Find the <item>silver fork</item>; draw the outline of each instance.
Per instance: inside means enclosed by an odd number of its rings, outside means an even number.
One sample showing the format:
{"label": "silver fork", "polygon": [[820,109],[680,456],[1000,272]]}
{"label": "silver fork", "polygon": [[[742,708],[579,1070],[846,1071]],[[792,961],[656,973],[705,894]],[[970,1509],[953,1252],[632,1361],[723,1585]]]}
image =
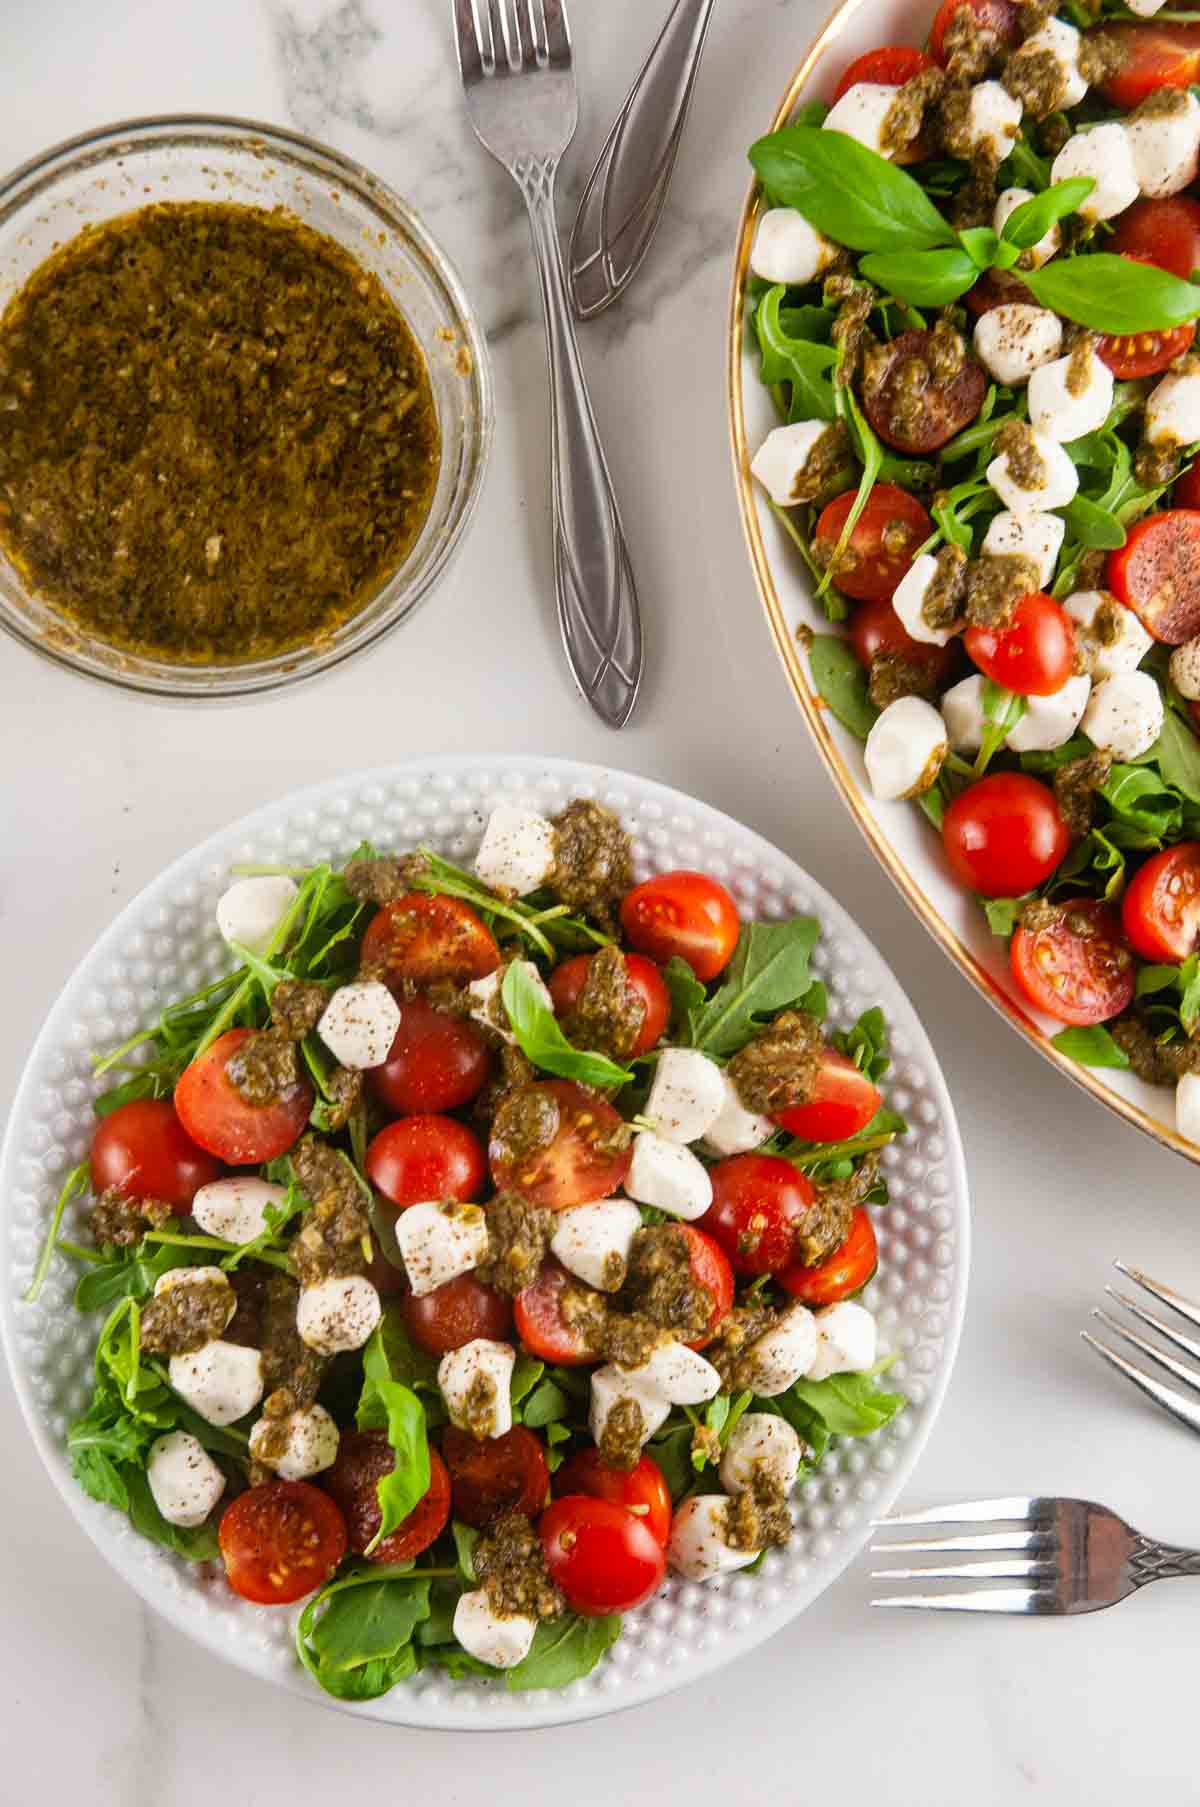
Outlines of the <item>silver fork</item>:
{"label": "silver fork", "polygon": [[562,0],[452,0],[459,62],[470,121],[480,142],[514,179],[528,207],[545,316],[550,366],[555,577],[559,620],[569,665],[584,696],[611,727],[623,727],[633,710],[642,676],[643,652],[639,602],[626,543],[579,356],[555,218],[554,191],[558,165],[576,130],[578,108],[568,24]]}
{"label": "silver fork", "polygon": [[874,1572],[873,1580],[921,1583],[951,1581],[1022,1583],[1001,1587],[982,1586],[966,1591],[900,1594],[872,1600],[873,1606],[1038,1615],[1076,1614],[1110,1607],[1152,1581],[1200,1575],[1200,1551],[1164,1544],[1141,1534],[1111,1510],[1091,1501],[1048,1497],[1010,1497],[948,1506],[880,1521],[884,1527],[1004,1524],[1011,1528],[873,1545],[872,1554],[968,1557],[972,1560],[921,1568],[904,1567]]}
{"label": "silver fork", "polygon": [[[1154,1401],[1195,1432],[1200,1432],[1200,1405],[1175,1388],[1166,1385],[1085,1330],[1081,1340]],[[1140,1353],[1180,1381],[1194,1394],[1200,1397],[1200,1367],[1193,1370],[1101,1308],[1094,1309],[1091,1315]],[[1109,1298],[1200,1366],[1200,1343],[1176,1329],[1128,1295],[1108,1286],[1105,1290]],[[1116,1260],[1114,1267],[1124,1276],[1194,1326],[1200,1329],[1200,1307],[1173,1289],[1152,1280],[1140,1270]]]}

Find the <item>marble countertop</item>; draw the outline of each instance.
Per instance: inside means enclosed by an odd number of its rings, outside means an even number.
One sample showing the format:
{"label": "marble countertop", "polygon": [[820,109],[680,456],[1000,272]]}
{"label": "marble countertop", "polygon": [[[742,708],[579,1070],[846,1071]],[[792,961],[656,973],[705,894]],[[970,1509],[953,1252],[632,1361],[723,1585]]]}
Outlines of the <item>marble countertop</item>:
{"label": "marble countertop", "polygon": [[[498,430],[486,495],[460,560],[430,606],[373,654],[289,697],[204,712],[116,695],[0,645],[0,923],[6,955],[0,1098],[8,1098],[51,994],[118,908],[177,853],[251,807],[333,772],[436,751],[541,751],[607,761],[662,778],[740,817],[809,866],[864,922],[921,1008],[957,1099],[976,1195],[975,1259],[968,1322],[948,1402],[907,1499],[914,1505],[1021,1491],[1066,1492],[1104,1499],[1162,1538],[1200,1543],[1192,1492],[1200,1450],[1089,1355],[1077,1338],[1119,1255],[1200,1296],[1195,1172],[1110,1117],[1018,1042],[939,955],[874,864],[816,760],[768,640],[741,545],[727,452],[722,364],[729,256],[745,175],[744,153],[823,11],[817,0],[722,0],[665,223],[649,262],[621,310],[585,331],[583,350],[640,580],[648,640],[647,682],[633,727],[613,737],[574,698],[555,628],[547,500],[546,369],[534,281],[517,192],[467,133],[441,0],[3,0],[0,34],[0,167],[95,124],[146,113],[217,111],[292,124],[360,158],[418,205],[457,262],[484,318],[496,363]],[[614,1722],[467,1740],[349,1721],[245,1679],[155,1620],[100,1562],[42,1474],[8,1389],[0,1388],[0,1440],[8,1476],[0,1503],[0,1802],[87,1800],[89,1807],[202,1807],[217,1789],[249,1807],[354,1795],[513,1803],[647,1799],[699,1806],[754,1793],[933,1807],[1004,1807],[1029,1800],[1125,1802],[1132,1784],[1193,1800],[1193,1588],[1159,1586],[1109,1614],[1069,1623],[872,1614],[865,1558],[799,1621],[736,1668]],[[565,218],[665,2],[573,0],[584,118],[563,179]]]}

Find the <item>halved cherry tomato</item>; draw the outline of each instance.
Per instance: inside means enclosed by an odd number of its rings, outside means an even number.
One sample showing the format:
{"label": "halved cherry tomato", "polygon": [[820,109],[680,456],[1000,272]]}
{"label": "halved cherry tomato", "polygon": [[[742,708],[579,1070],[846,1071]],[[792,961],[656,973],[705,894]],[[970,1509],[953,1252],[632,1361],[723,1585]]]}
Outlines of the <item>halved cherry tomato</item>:
{"label": "halved cherry tomato", "polygon": [[[968,351],[958,372],[949,379],[934,378],[925,363],[930,331],[915,329],[901,333],[883,348],[863,385],[863,408],[874,430],[885,443],[909,456],[921,456],[939,449],[977,418],[989,383],[984,369]],[[925,373],[918,383],[919,405],[913,408],[909,372],[919,363]]]}
{"label": "halved cherry tomato", "polygon": [[583,1493],[557,1498],[542,1515],[538,1527],[549,1574],[562,1591],[571,1610],[583,1616],[599,1616],[631,1610],[655,1593],[665,1577],[665,1551],[642,1518],[622,1506]]}
{"label": "halved cherry tomato", "polygon": [[943,821],[943,843],[949,864],[960,883],[986,896],[1018,896],[1039,886],[1054,871],[1070,847],[1070,835],[1052,791],[1038,780],[1020,773],[997,773],[985,777],[957,796],[946,809]]}
{"label": "halved cherry tomato", "polygon": [[596,1447],[588,1447],[578,1451],[568,1459],[552,1478],[552,1487],[556,1496],[585,1494],[624,1507],[642,1520],[660,1544],[665,1546],[669,1537],[672,1518],[671,1497],[662,1469],[644,1452],[632,1470],[617,1469],[605,1463]]}
{"label": "halved cherry tomato", "polygon": [[855,1206],[846,1240],[825,1261],[813,1266],[796,1263],[776,1273],[776,1282],[788,1293],[811,1307],[831,1305],[851,1296],[867,1284],[877,1267],[878,1257],[875,1231],[868,1211],[863,1206]]}
{"label": "halved cherry tomato", "polygon": [[[640,954],[626,953],[624,957],[627,978],[639,995],[643,1008],[643,1018],[630,1058],[647,1052],[656,1045],[666,1028],[670,1013],[670,996],[660,971],[653,961]],[[556,1014],[561,1017],[573,1009],[585,982],[592,955],[580,954],[560,963],[549,976],[548,984]]]}
{"label": "halved cherry tomato", "polygon": [[293,1603],[320,1588],[332,1576],[347,1549],[347,1525],[338,1505],[318,1488],[306,1482],[275,1480],[245,1490],[227,1507],[219,1526],[219,1544],[229,1586],[241,1597],[264,1606]]}
{"label": "halved cherry tomato", "polygon": [[1150,856],[1130,881],[1122,902],[1122,926],[1127,939],[1138,954],[1155,964],[1181,962],[1194,951],[1200,931],[1200,842],[1182,842]]}
{"label": "halved cherry tomato", "polygon": [[829,1047],[823,1052],[822,1063],[809,1098],[805,1103],[787,1108],[776,1115],[775,1121],[792,1135],[811,1142],[836,1142],[857,1135],[875,1116],[882,1102],[880,1091],[852,1059]]}
{"label": "halved cherry tomato", "polygon": [[707,981],[717,976],[727,965],[736,946],[741,925],[737,907],[727,888],[701,872],[683,870],[660,874],[632,888],[621,901],[621,924],[626,938],[638,952],[663,965],[674,955],[686,960],[699,980]]}
{"label": "halved cherry tomato", "polygon": [[699,1221],[700,1227],[722,1247],[736,1273],[753,1275],[774,1273],[794,1261],[796,1237],[816,1197],[812,1183],[788,1161],[768,1155],[743,1154],[718,1162],[710,1171],[714,1202]]}
{"label": "halved cherry tomato", "polygon": [[1129,527],[1125,545],[1109,554],[1106,565],[1105,585],[1135,612],[1148,632],[1167,645],[1178,645],[1200,633],[1200,509],[1174,508],[1151,515]]}
{"label": "halved cherry tomato", "polygon": [[566,1321],[562,1309],[562,1293],[566,1287],[581,1285],[555,1260],[549,1257],[543,1264],[537,1280],[517,1294],[513,1302],[515,1326],[520,1342],[529,1354],[545,1362],[561,1366],[579,1366],[600,1360],[600,1352],[589,1345],[581,1328]]}
{"label": "halved cherry tomato", "polygon": [[427,1200],[466,1201],[478,1198],[486,1177],[486,1157],[481,1141],[466,1125],[443,1114],[416,1115],[384,1126],[367,1147],[364,1163],[367,1177],[384,1198],[401,1209]]}
{"label": "halved cherry tomato", "polygon": [[1114,105],[1124,110],[1131,110],[1150,94],[1163,87],[1185,89],[1200,79],[1200,26],[1194,23],[1151,20],[1144,22],[1107,22],[1103,28],[1105,40],[1118,43],[1123,53],[1122,66],[1100,84],[1103,95]]}
{"label": "halved cherry tomato", "polygon": [[160,1200],[186,1213],[198,1189],[220,1177],[220,1162],[193,1141],[184,1128],[171,1101],[140,1098],[120,1106],[100,1121],[93,1137],[90,1156],[92,1189],[97,1197],[113,1188],[125,1197]]}
{"label": "halved cherry tomato", "polygon": [[[1096,353],[1119,380],[1140,379],[1163,371],[1192,344],[1196,333],[1195,321],[1171,329],[1148,331],[1124,335],[1100,335],[1095,342]],[[1151,264],[1154,260],[1144,253],[1125,252],[1126,259]]]}
{"label": "halved cherry tomato", "polygon": [[953,641],[944,646],[913,640],[901,622],[889,600],[864,601],[854,610],[849,629],[851,644],[861,664],[869,672],[873,659],[880,655],[893,655],[909,664],[920,666],[928,671],[931,679],[938,684],[949,675],[956,655]]}
{"label": "halved cherry tomato", "polygon": [[[931,518],[918,500],[894,484],[876,484],[852,532],[847,548],[838,562],[835,577],[838,588],[853,599],[868,602],[888,601],[911,566],[918,549],[934,530]],[[827,504],[819,516],[814,535],[816,555],[825,563],[832,557],[857,496],[857,489],[845,492]]]}
{"label": "halved cherry tomato", "polygon": [[362,941],[361,964],[385,968],[388,980],[425,984],[443,980],[462,983],[487,976],[500,965],[500,952],[494,937],[476,913],[461,900],[442,895],[411,893],[380,908],[368,925]]}
{"label": "halved cherry tomato", "polygon": [[321,1483],[343,1513],[350,1550],[372,1562],[385,1564],[409,1561],[430,1546],[442,1532],[450,1516],[450,1480],[442,1459],[432,1445],[429,1450],[430,1487],[408,1517],[373,1549],[368,1549],[383,1523],[377,1484],[395,1468],[395,1456],[384,1430],[358,1431],[342,1430],[336,1463],[321,1476]]}
{"label": "halved cherry tomato", "polygon": [[1059,1021],[1074,1025],[1089,1025],[1103,1022],[1121,1014],[1133,996],[1135,981],[1134,961],[1124,942],[1118,917],[1101,900],[1086,899],[1068,904],[1061,919],[1037,930],[1017,926],[1010,943],[1010,964],[1016,984],[1033,1005]]}
{"label": "halved cherry tomato", "polygon": [[1019,8],[1010,0],[942,0],[932,24],[930,36],[930,47],[934,60],[944,66],[948,58],[943,44],[950,22],[965,4],[975,15],[977,25],[992,32],[1000,45],[1007,47],[1014,45],[1019,35]]}
{"label": "halved cherry tomato", "polygon": [[549,1491],[549,1471],[542,1442],[527,1426],[515,1425],[504,1435],[480,1441],[454,1426],[447,1427],[442,1438],[442,1454],[449,1472],[454,1517],[471,1526],[481,1528],[509,1510],[535,1518],[546,1505]]}
{"label": "halved cherry tomato", "polygon": [[514,1154],[504,1139],[502,1111],[495,1120],[488,1154],[492,1178],[498,1190],[518,1191],[529,1203],[557,1210],[610,1197],[624,1181],[632,1158],[632,1148],[621,1116],[605,1099],[570,1081],[557,1079],[538,1083],[535,1090],[557,1110],[557,1130],[551,1142],[529,1154]]}
{"label": "halved cherry tomato", "polygon": [[240,1046],[257,1031],[240,1028],[225,1032],[184,1070],[175,1087],[174,1102],[180,1121],[191,1139],[229,1165],[242,1166],[266,1162],[287,1152],[299,1138],[309,1118],[315,1093],[308,1079],[300,1076],[287,1094],[266,1105],[251,1105],[239,1094],[226,1073],[227,1064]]}
{"label": "halved cherry tomato", "polygon": [[1186,280],[1200,263],[1200,202],[1184,194],[1166,197],[1138,199],[1117,218],[1109,248],[1117,254],[1153,264]]}
{"label": "halved cherry tomato", "polygon": [[966,651],[980,671],[996,683],[1022,695],[1049,695],[1058,691],[1073,673],[1075,656],[1075,636],[1072,621],[1058,602],[1043,593],[1032,593],[1018,599],[1007,627],[969,626],[964,636]]}
{"label": "halved cherry tomato", "polygon": [[1175,482],[1173,492],[1173,502],[1177,507],[1191,509],[1200,509],[1200,458],[1185,469]]}
{"label": "halved cherry tomato", "polygon": [[924,52],[908,46],[886,46],[868,52],[853,60],[844,71],[834,90],[832,98],[835,103],[853,86],[862,83],[900,86],[933,65],[933,59]]}
{"label": "halved cherry tomato", "polygon": [[471,1273],[465,1273],[420,1296],[407,1293],[400,1304],[400,1316],[412,1342],[425,1352],[439,1357],[478,1338],[501,1341],[509,1337],[512,1324],[512,1307],[504,1294],[480,1281]]}
{"label": "halved cherry tomato", "polygon": [[474,1022],[435,1009],[424,997],[416,996],[399,1003],[401,1021],[386,1062],[367,1073],[368,1087],[383,1106],[396,1113],[441,1113],[469,1103],[482,1088],[491,1071],[492,1057],[483,1035]]}
{"label": "halved cherry tomato", "polygon": [[733,1271],[725,1250],[708,1234],[691,1223],[678,1223],[672,1226],[676,1234],[683,1236],[688,1244],[690,1274],[694,1283],[707,1291],[713,1299],[712,1313],[704,1333],[686,1346],[695,1349],[704,1348],[732,1307],[735,1287]]}

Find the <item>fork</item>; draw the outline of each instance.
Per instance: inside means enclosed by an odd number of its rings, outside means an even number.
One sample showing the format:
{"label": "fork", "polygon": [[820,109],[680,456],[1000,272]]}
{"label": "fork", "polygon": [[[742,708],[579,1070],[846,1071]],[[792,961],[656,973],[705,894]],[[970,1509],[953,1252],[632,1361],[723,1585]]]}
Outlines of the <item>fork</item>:
{"label": "fork", "polygon": [[[1144,1393],[1195,1432],[1200,1430],[1200,1406],[1176,1389],[1159,1381],[1085,1330],[1081,1339]],[[1102,1309],[1096,1307],[1091,1315],[1154,1363],[1172,1375],[1195,1394],[1200,1396],[1200,1371],[1193,1370]],[[1200,1365],[1200,1343],[1177,1330],[1124,1293],[1107,1286],[1108,1297]],[[1123,1275],[1194,1326],[1200,1329],[1200,1308],[1178,1292],[1150,1279],[1144,1272],[1116,1260],[1114,1267]]]}
{"label": "fork", "polygon": [[872,1580],[905,1582],[962,1581],[1023,1583],[1002,1587],[981,1586],[967,1591],[902,1594],[871,1600],[873,1606],[1039,1615],[1077,1614],[1110,1607],[1152,1581],[1200,1575],[1200,1551],[1164,1544],[1141,1534],[1110,1509],[1083,1499],[1021,1496],[965,1503],[879,1521],[883,1527],[949,1526],[1007,1524],[1009,1528],[873,1545],[872,1554],[968,1557],[972,1559],[929,1568],[900,1568],[875,1571]]}
{"label": "fork", "polygon": [[562,0],[452,0],[459,64],[470,121],[481,144],[514,178],[528,208],[545,317],[550,369],[555,578],[559,622],[570,668],[585,698],[607,724],[618,729],[627,722],[635,704],[642,674],[643,652],[639,602],[627,546],[578,351],[555,216],[554,190],[558,165],[576,130],[578,107],[568,23]]}

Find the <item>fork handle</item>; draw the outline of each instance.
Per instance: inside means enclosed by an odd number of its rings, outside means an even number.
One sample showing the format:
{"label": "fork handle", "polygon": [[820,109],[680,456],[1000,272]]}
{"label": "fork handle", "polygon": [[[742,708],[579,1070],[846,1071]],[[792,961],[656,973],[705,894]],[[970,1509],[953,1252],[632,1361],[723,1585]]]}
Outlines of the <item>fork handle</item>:
{"label": "fork handle", "polygon": [[580,359],[557,231],[554,203],[555,161],[529,158],[514,171],[528,208],[545,316],[550,368],[553,515],[556,594],[560,627],[571,670],[585,698],[608,725],[618,729],[626,724],[635,704],[642,674],[643,650],[639,602],[627,546]]}
{"label": "fork handle", "polygon": [[1140,1587],[1154,1581],[1170,1578],[1189,1578],[1200,1577],[1200,1551],[1161,1543],[1145,1536],[1139,1536],[1137,1544],[1127,1562],[1136,1586]]}

